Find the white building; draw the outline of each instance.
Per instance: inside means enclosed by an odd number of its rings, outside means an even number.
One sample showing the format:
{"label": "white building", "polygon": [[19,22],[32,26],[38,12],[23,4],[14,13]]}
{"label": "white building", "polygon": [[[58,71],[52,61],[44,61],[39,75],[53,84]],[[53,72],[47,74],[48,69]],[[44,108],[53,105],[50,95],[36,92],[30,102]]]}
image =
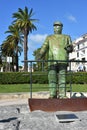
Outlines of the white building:
{"label": "white building", "polygon": [[75,62],[77,63],[73,62],[71,64],[71,69],[74,71],[78,71],[80,69],[85,69],[83,68],[84,66],[87,72],[87,62],[84,62],[85,61],[87,61],[87,34],[82,35],[80,38],[79,38],[74,41],[73,40],[74,50],[71,54],[70,52],[69,59],[75,61],[75,60],[79,60],[83,61],[83,62]]}

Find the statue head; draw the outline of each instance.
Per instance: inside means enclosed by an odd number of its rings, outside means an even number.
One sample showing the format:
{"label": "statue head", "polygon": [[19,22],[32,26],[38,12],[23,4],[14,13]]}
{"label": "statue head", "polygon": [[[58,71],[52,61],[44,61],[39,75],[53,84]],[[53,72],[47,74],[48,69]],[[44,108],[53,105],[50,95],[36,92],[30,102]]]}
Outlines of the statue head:
{"label": "statue head", "polygon": [[56,22],[55,21],[53,25],[54,29],[54,34],[61,34],[62,32],[63,24],[61,22],[57,21]]}

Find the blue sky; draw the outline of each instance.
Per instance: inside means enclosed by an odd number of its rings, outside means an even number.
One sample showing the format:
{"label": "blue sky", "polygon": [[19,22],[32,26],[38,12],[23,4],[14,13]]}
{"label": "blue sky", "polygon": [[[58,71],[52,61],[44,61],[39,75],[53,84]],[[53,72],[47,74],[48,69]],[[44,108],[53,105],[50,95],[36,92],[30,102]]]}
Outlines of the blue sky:
{"label": "blue sky", "polygon": [[[24,9],[26,5],[30,11],[32,7],[35,14],[34,15],[32,18],[39,19],[39,22],[33,24],[35,24],[37,28],[37,31],[33,31],[32,34],[29,35],[28,40],[29,51],[28,52],[28,60],[33,60],[34,58],[32,54],[33,54],[33,51],[40,47],[43,43],[47,35],[53,34],[53,22],[58,20],[62,22],[64,26],[63,29],[63,34],[68,34],[70,35],[72,40],[74,40],[84,34],[87,33],[87,0],[0,0],[0,45],[4,41],[7,35],[3,33],[8,30],[8,26],[12,24],[11,23],[13,20],[12,15],[13,13],[18,11],[18,8]],[[20,58],[19,56],[19,65],[23,64],[21,62],[23,59],[23,52]]]}

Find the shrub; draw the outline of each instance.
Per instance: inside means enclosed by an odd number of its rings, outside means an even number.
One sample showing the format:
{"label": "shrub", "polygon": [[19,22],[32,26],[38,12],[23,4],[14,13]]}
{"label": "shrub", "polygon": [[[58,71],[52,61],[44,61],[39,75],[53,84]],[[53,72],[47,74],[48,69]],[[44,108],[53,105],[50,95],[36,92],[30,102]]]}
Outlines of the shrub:
{"label": "shrub", "polygon": [[[0,84],[19,84],[28,83],[29,85],[30,81],[30,79],[32,83],[47,84],[48,82],[48,73],[44,71],[45,72],[32,72],[32,76],[31,78],[31,73],[27,72],[4,72],[2,73],[1,71],[0,76]],[[87,81],[87,72],[77,72],[73,73],[69,72],[68,73],[66,77],[66,82],[68,83],[72,82],[70,83],[77,84],[83,84],[85,83],[86,85]]]}
{"label": "shrub", "polygon": [[29,73],[13,72],[2,72],[4,73],[0,73],[0,84],[18,84],[25,83],[29,83],[30,79],[29,81]]}

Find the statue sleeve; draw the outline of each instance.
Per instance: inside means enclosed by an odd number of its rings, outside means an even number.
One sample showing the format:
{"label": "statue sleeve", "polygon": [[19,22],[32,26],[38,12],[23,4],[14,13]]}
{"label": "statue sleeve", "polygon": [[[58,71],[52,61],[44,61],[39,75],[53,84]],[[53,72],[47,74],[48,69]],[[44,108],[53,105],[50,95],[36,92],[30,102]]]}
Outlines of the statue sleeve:
{"label": "statue sleeve", "polygon": [[71,38],[69,35],[67,38],[67,47],[66,45],[65,50],[68,52],[66,53],[71,53],[73,51],[73,47],[72,43]]}
{"label": "statue sleeve", "polygon": [[73,52],[73,46],[70,35],[69,37],[69,53]]}
{"label": "statue sleeve", "polygon": [[44,56],[48,50],[49,46],[49,42],[48,37],[47,37],[42,46],[39,54],[39,58],[40,60],[43,56],[44,58]]}

